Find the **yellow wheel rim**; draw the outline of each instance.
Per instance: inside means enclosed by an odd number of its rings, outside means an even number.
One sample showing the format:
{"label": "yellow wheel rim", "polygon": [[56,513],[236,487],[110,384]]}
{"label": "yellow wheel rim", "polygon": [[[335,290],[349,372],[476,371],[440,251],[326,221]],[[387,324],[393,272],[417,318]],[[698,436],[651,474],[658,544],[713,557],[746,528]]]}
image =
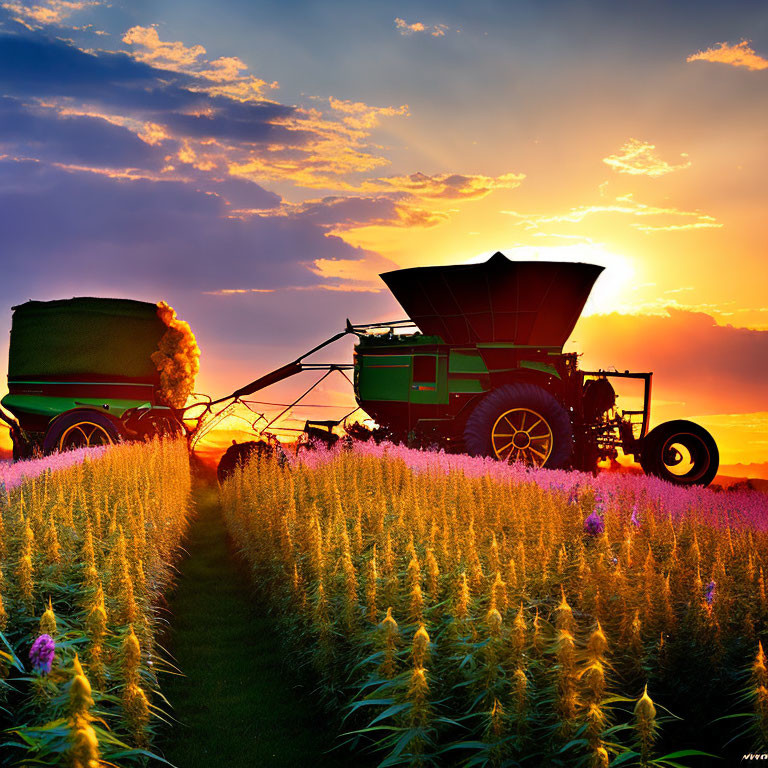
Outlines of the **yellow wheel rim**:
{"label": "yellow wheel rim", "polygon": [[60,439],[58,447],[60,451],[65,449],[88,447],[114,444],[111,436],[103,426],[92,422],[84,421],[72,425],[65,430]]}
{"label": "yellow wheel rim", "polygon": [[518,461],[535,466],[543,466],[550,456],[553,448],[553,434],[550,426],[544,417],[533,409],[519,407],[506,411],[494,423],[491,434],[493,452],[498,459],[510,462]]}

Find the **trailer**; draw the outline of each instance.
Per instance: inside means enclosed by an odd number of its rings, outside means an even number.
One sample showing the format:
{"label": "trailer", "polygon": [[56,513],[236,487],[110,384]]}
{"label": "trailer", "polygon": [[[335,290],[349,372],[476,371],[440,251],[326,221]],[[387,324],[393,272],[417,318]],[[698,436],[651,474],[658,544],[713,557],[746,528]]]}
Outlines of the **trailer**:
{"label": "trailer", "polygon": [[10,427],[15,460],[40,453],[109,444],[122,440],[141,439],[158,433],[179,433],[182,429],[180,402],[186,391],[174,392],[175,354],[188,357],[186,364],[194,370],[196,346],[178,345],[179,338],[189,339],[184,328],[167,305],[123,299],[80,297],[66,300],[30,301],[14,307],[9,352],[8,393],[0,403],[12,416],[0,412],[0,416]]}

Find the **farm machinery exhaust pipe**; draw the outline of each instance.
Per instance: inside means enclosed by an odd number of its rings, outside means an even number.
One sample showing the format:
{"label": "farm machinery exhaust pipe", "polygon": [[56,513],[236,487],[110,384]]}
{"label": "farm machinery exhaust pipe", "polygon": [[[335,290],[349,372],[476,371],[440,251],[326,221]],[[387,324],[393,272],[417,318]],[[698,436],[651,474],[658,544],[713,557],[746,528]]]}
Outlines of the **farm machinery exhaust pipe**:
{"label": "farm machinery exhaust pipe", "polygon": [[316,346],[292,362],[258,378],[249,384],[242,387],[231,394],[214,401],[210,405],[214,405],[232,399],[239,399],[250,395],[271,385],[302,372],[308,370],[336,369],[350,366],[331,364],[327,365],[305,364],[302,361],[312,354],[342,338],[352,331],[352,327],[347,319],[347,329],[335,335]]}

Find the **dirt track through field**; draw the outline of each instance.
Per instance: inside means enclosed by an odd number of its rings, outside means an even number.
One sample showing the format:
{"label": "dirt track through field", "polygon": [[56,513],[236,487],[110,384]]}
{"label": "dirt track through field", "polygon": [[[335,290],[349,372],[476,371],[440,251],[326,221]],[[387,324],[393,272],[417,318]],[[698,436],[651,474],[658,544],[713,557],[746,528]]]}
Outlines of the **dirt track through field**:
{"label": "dirt track through field", "polygon": [[164,739],[163,755],[178,768],[331,768],[342,765],[341,759],[324,754],[330,745],[328,733],[322,730],[322,719],[311,703],[308,691],[297,689],[295,673],[285,667],[279,641],[268,616],[258,614],[244,577],[230,551],[214,485],[201,485],[196,492],[198,516],[192,525],[187,545],[189,555],[180,565],[179,583],[170,603],[171,619],[170,648],[184,677],[166,678],[163,691],[173,706],[175,717],[180,721]]}

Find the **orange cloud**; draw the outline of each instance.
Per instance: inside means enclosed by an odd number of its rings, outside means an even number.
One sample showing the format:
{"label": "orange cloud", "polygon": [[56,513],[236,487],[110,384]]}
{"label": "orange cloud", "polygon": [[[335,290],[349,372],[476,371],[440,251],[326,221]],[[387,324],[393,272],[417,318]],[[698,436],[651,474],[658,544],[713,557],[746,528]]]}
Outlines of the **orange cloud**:
{"label": "orange cloud", "polygon": [[141,140],[150,145],[157,145],[170,138],[169,135],[163,126],[152,122],[145,122],[137,134],[137,135]]}
{"label": "orange cloud", "polygon": [[[231,289],[222,289],[214,291],[204,291],[203,295],[223,296],[261,293],[265,294],[280,291],[327,291],[361,293],[377,293],[382,292],[380,288],[350,284],[316,284],[318,285],[296,286],[286,286],[279,289],[243,288]],[[321,263],[329,260],[318,259],[315,263],[319,268],[310,270],[321,276],[326,276],[325,272]]]}
{"label": "orange cloud", "polygon": [[389,116],[409,116],[409,109],[407,104],[399,107],[374,107],[361,102],[356,102],[341,100],[330,97],[329,101],[331,108],[346,115],[342,119],[345,124],[357,129],[371,129],[378,125],[380,117]]}
{"label": "orange cloud", "polygon": [[652,177],[659,177],[675,171],[690,167],[691,162],[687,161],[678,165],[673,165],[661,159],[654,153],[655,145],[632,138],[622,146],[618,153],[604,157],[602,161],[618,172],[633,175],[644,175]]}
{"label": "orange cloud", "polygon": [[202,45],[186,46],[181,41],[165,42],[160,40],[157,30],[153,27],[133,26],[123,36],[122,41],[130,45],[134,45],[140,48],[133,53],[134,58],[151,65],[174,70],[184,70],[197,63],[198,59],[206,53],[206,49]]}
{"label": "orange cloud", "polygon": [[319,189],[356,190],[355,186],[341,181],[342,177],[349,174],[366,173],[388,164],[388,160],[379,154],[380,148],[370,145],[370,132],[382,116],[407,115],[407,104],[400,107],[372,107],[356,102],[348,102],[332,99],[331,105],[335,111],[340,111],[348,117],[339,121],[335,115],[328,116],[317,109],[298,108],[291,116],[274,122],[292,131],[304,132],[308,140],[299,148],[271,144],[240,158],[236,157],[227,161],[229,174],[257,180],[289,181],[299,187]]}
{"label": "orange cloud", "polygon": [[430,175],[419,172],[410,175],[385,177],[365,182],[360,187],[364,190],[384,190],[388,189],[405,192],[420,198],[435,200],[474,200],[484,198],[494,190],[503,189],[513,189],[519,186],[525,178],[525,174],[506,173],[495,177],[478,174],[462,174],[450,173]]}
{"label": "orange cloud", "polygon": [[[271,211],[270,215],[301,217],[328,229],[330,233],[340,234],[364,227],[432,227],[448,220],[457,209],[444,207],[457,201],[475,201],[485,197],[495,190],[517,188],[525,177],[524,174],[507,173],[496,177],[474,174],[437,174],[430,176],[421,172],[408,175],[374,178],[355,185],[338,180],[336,187],[355,193],[348,195],[332,195],[299,203],[284,202],[278,210]],[[233,215],[246,216],[260,213],[255,211],[234,211]]]}
{"label": "orange cloud", "polygon": [[[666,401],[684,405],[677,408],[677,417],[686,418],[699,414],[752,413],[766,410],[767,402],[765,383],[768,372],[768,331],[719,324],[709,312],[679,310],[669,306],[664,314],[612,314],[583,316],[579,321],[568,345],[584,353],[583,368],[596,367],[654,371],[654,402]],[[664,408],[665,419],[671,417]]]}
{"label": "orange cloud", "polygon": [[735,45],[730,45],[726,42],[722,42],[706,50],[695,53],[687,58],[686,62],[701,61],[707,61],[717,63],[722,63],[737,67],[745,67],[750,70],[761,70],[768,69],[768,59],[756,53],[747,40],[743,40]]}
{"label": "orange cloud", "polygon": [[44,25],[59,24],[73,13],[82,10],[87,7],[99,5],[98,0],[49,0],[36,4],[30,4],[14,0],[9,0],[0,3],[1,7],[16,15],[15,20],[32,30]]}
{"label": "orange cloud", "polygon": [[222,289],[214,291],[208,291],[202,292],[206,295],[235,295],[253,293],[272,293],[276,289],[248,288],[247,289],[240,288],[236,289]]}
{"label": "orange cloud", "polygon": [[265,91],[279,87],[277,82],[269,83],[252,75],[240,75],[248,66],[238,57],[220,57],[211,61],[204,59],[207,50],[201,45],[186,46],[180,41],[161,41],[155,27],[134,26],[123,35],[122,42],[135,47],[131,54],[137,60],[158,68],[190,74],[210,82],[203,90],[212,95],[223,95],[242,101],[263,98]]}
{"label": "orange cloud", "polygon": [[585,218],[595,215],[619,215],[645,218],[656,217],[662,219],[657,223],[631,222],[632,227],[642,231],[670,231],[709,228],[719,228],[723,226],[713,216],[697,211],[687,211],[672,207],[664,207],[644,204],[634,200],[632,194],[617,197],[613,204],[587,205],[572,208],[566,213],[553,215],[539,214],[523,214],[513,211],[503,211],[501,212],[519,219],[519,223],[530,229],[538,229],[542,224],[557,223],[581,223]]}
{"label": "orange cloud", "polygon": [[450,28],[444,24],[439,24],[430,26],[420,22],[409,23],[401,18],[395,18],[395,26],[401,35],[410,35],[416,33],[426,33],[434,37],[443,37]]}

